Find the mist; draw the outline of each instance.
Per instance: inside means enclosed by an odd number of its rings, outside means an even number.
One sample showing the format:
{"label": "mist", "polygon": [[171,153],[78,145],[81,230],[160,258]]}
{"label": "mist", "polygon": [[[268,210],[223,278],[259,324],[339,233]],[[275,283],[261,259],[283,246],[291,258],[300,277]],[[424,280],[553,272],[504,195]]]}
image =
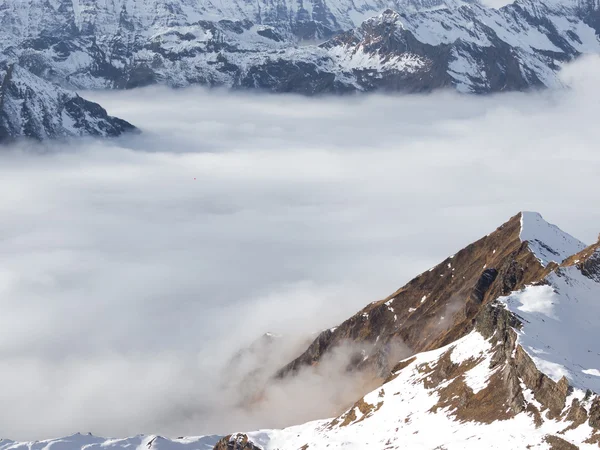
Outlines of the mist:
{"label": "mist", "polygon": [[[443,92],[422,96],[365,96],[310,98],[211,91],[195,88],[176,91],[158,87],[122,92],[81,93],[141,129],[143,133],[112,140],[77,140],[43,144],[23,142],[0,148],[0,405],[0,437],[25,440],[55,437],[80,432],[119,437],[143,433],[158,433],[173,437],[277,426],[329,415],[356,394],[357,385],[338,378],[345,359],[338,355],[319,373],[311,372],[285,386],[273,387],[257,408],[240,408],[236,390],[223,387],[223,372],[236,352],[247,347],[267,331],[285,336],[285,344],[264,367],[284,366],[320,330],[336,325],[370,302],[384,298],[414,276],[499,226],[520,210],[534,210],[585,242],[594,243],[600,229],[600,211],[597,207],[600,130],[595,124],[600,114],[600,60],[591,57],[565,68],[563,77],[570,88],[564,91],[472,97]],[[292,403],[299,414],[281,414]]]}

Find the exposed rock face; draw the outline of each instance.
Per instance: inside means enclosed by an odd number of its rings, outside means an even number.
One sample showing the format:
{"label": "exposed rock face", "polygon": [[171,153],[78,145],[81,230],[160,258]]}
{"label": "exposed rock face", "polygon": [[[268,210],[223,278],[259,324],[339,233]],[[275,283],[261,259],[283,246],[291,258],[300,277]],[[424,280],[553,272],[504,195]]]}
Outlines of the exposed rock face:
{"label": "exposed rock face", "polygon": [[126,132],[134,131],[136,127],[123,120],[109,116],[105,110],[98,104],[88,101],[73,93],[56,87],[32,74],[21,67],[12,65],[0,71],[0,142],[21,137],[38,139],[79,136],[98,136],[103,137],[118,136]]}
{"label": "exposed rock face", "polygon": [[223,438],[214,446],[214,450],[262,450],[261,448],[254,444],[250,441],[247,435],[243,434],[233,434],[235,435],[230,435]]}
{"label": "exposed rock face", "polygon": [[597,282],[600,282],[600,239],[599,242],[583,250],[564,261],[562,265],[564,267],[574,266],[578,268],[583,275]]}
{"label": "exposed rock face", "polygon": [[280,377],[293,373],[303,366],[317,364],[326,352],[343,342],[370,344],[368,358],[357,363],[361,367],[375,365],[378,373],[385,378],[390,371],[389,361],[393,361],[393,356],[384,357],[396,343],[401,342],[415,352],[438,348],[463,336],[472,330],[474,318],[484,305],[499,297],[533,282],[541,280],[549,270],[540,263],[529,249],[527,243],[520,240],[520,213],[490,234],[465,248],[428,271],[418,276],[386,299],[371,304],[333,330],[325,330],[301,356],[279,371]]}
{"label": "exposed rock face", "polygon": [[[600,53],[598,7],[594,2],[520,0],[497,10],[485,7],[476,2],[452,0],[366,0],[358,5],[349,0],[296,2],[289,0],[247,2],[232,0],[216,3],[185,0],[122,0],[106,3],[83,0],[31,1],[7,0],[0,12],[0,61],[17,62],[38,76],[69,88],[131,88],[157,83],[179,86],[194,84],[309,94],[381,90],[424,92],[447,87],[464,92],[483,93],[562,85],[557,75],[561,64],[585,53]],[[329,39],[320,45],[302,42]]]}
{"label": "exposed rock face", "polygon": [[[492,361],[494,366],[504,366],[505,377],[505,388],[509,388],[506,383],[510,383],[510,388],[506,390],[511,394],[506,396],[510,403],[512,411],[517,414],[529,408],[533,411],[534,406],[526,402],[523,393],[524,388],[531,390],[536,401],[547,409],[547,418],[552,419],[559,418],[566,405],[566,400],[571,391],[568,381],[564,376],[556,383],[539,370],[531,358],[517,342],[517,333],[513,330],[521,328],[523,324],[500,304],[495,303],[487,306],[476,318],[476,330],[496,344],[494,357]],[[575,417],[582,412],[577,410],[580,406],[579,402],[574,400],[571,417]],[[536,410],[534,414],[541,413]],[[541,420],[540,416],[535,416]]]}
{"label": "exposed rock face", "polygon": [[600,398],[596,398],[593,403],[589,412],[589,420],[590,426],[599,430],[600,430]]}
{"label": "exposed rock face", "polygon": [[549,435],[544,439],[550,446],[551,450],[577,450],[580,448],[575,445],[570,443],[559,437],[554,435]]}

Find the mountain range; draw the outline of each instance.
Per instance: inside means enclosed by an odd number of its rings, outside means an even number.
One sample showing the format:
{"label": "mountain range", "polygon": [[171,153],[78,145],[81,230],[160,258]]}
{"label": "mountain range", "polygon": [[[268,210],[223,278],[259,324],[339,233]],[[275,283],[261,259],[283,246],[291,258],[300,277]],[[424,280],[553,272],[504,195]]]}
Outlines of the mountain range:
{"label": "mountain range", "polygon": [[[518,0],[501,8],[490,8],[474,0],[260,0],[256,2],[241,0],[212,1],[182,0],[5,0],[0,8],[0,68],[16,66],[36,77],[69,90],[126,89],[159,83],[175,87],[194,85],[299,93],[308,95],[376,91],[426,92],[436,89],[452,89],[466,93],[487,93],[562,86],[559,72],[563,65],[583,54],[600,54],[600,8],[596,0]],[[39,138],[56,134],[48,128],[34,136]]]}
{"label": "mountain range", "polygon": [[[345,345],[355,349],[344,371],[370,380],[363,396],[340,410],[337,416],[280,429],[211,436],[170,439],[154,436],[139,436],[121,441],[80,435],[33,443],[0,440],[0,450],[45,449],[59,445],[61,449],[72,450],[109,447],[119,449],[129,446],[160,450],[229,450],[402,449],[586,449],[600,448],[600,350],[597,343],[600,323],[600,241],[589,246],[544,220],[538,213],[521,212],[500,227],[421,274],[386,298],[369,304],[346,321],[319,334],[303,353],[271,376],[269,384],[293,376],[304,367],[318,367],[328,355]],[[402,355],[394,350],[402,345]]]}

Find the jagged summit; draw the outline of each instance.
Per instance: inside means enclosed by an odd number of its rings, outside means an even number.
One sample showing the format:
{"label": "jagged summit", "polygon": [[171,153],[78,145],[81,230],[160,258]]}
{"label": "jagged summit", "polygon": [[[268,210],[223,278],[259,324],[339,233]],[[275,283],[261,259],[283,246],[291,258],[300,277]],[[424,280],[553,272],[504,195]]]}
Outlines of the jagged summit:
{"label": "jagged summit", "polygon": [[544,266],[547,266],[550,262],[561,263],[567,258],[577,253],[586,248],[585,244],[562,230],[556,226],[545,221],[541,214],[534,212],[524,211],[520,213],[521,219],[521,224],[520,239],[527,242],[531,250]]}
{"label": "jagged summit", "polygon": [[[368,357],[360,361],[359,367],[370,367],[381,376],[385,377],[394,354],[394,342],[400,341],[414,352],[434,349],[452,342],[468,333],[473,328],[472,320],[484,305],[499,297],[511,293],[543,278],[548,270],[533,250],[530,242],[521,239],[523,232],[522,220],[523,214],[519,213],[491,233],[464,248],[431,269],[419,275],[385,299],[372,303],[337,327],[323,331],[306,351],[279,372],[278,376],[296,372],[303,366],[316,364],[329,351],[342,342],[349,341],[369,346]],[[562,251],[565,245],[556,250],[549,246],[562,241],[554,235],[546,233],[544,227],[533,228],[529,226],[530,214],[525,212],[525,234],[536,243],[533,249],[542,248],[549,253]]]}

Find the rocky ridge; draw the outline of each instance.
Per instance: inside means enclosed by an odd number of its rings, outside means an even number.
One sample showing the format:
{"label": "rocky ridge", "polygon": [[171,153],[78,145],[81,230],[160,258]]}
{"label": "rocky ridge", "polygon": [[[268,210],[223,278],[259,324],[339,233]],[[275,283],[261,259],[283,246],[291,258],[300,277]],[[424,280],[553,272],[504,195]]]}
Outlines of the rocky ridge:
{"label": "rocky ridge", "polygon": [[134,126],[124,120],[110,116],[100,105],[86,100],[74,93],[57,87],[37,77],[21,67],[12,65],[0,70],[0,142],[13,140],[22,137],[26,137],[41,140],[47,138],[63,138],[79,136],[113,137],[136,130]]}
{"label": "rocky ridge", "polygon": [[[324,332],[303,355],[278,373],[279,377],[290,376],[303,365],[315,365],[339,342],[345,339],[376,341],[371,352],[351,370],[370,370],[381,379],[381,385],[336,418],[308,423],[287,429],[248,433],[249,438],[259,440],[265,449],[288,448],[362,448],[377,446],[388,449],[403,448],[546,448],[559,449],[598,448],[600,444],[600,351],[597,345],[597,332],[600,321],[600,242],[588,247],[534,213],[520,213],[494,232],[469,246],[413,280],[388,298],[370,305],[337,328]],[[415,353],[390,367],[391,357],[382,365],[385,343],[393,336],[406,337]],[[458,303],[451,320],[441,329],[433,328],[427,311],[433,308],[438,318],[447,314],[442,307],[422,306],[428,303],[445,305],[451,297]],[[402,331],[395,331],[386,315],[402,322]],[[410,322],[404,310],[414,315],[419,308],[425,309]],[[436,434],[426,433],[428,427],[435,427]],[[503,435],[502,443],[498,443],[498,433]],[[417,337],[420,328],[422,340]]]}
{"label": "rocky ridge", "polygon": [[[303,354],[279,371],[277,376],[282,377],[299,370],[303,365],[315,365],[331,349],[343,342],[364,343],[369,350],[357,364],[357,368],[370,367],[381,376],[388,376],[390,355],[394,342],[399,341],[416,353],[438,348],[462,337],[472,329],[474,319],[483,305],[545,277],[556,263],[545,265],[531,249],[530,241],[521,239],[523,213],[519,213],[492,233],[469,245],[431,269],[419,275],[387,298],[370,304],[337,327],[323,331]],[[572,254],[582,249],[584,244],[572,238],[566,246]],[[524,213],[528,218],[532,214]]]}

